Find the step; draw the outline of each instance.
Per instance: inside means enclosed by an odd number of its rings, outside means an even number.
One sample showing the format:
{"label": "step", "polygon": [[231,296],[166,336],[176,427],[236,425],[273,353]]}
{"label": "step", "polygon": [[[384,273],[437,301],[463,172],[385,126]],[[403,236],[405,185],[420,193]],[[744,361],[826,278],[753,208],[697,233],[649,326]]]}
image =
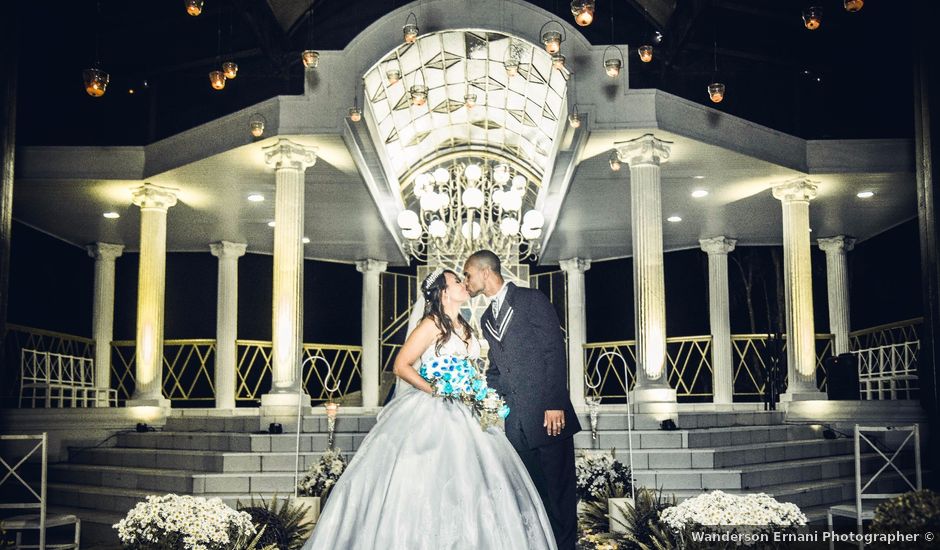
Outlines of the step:
{"label": "step", "polygon": [[[745,412],[680,412],[676,424],[680,429],[697,429],[742,426],[766,426],[783,424],[785,413],[779,412],[749,411]],[[628,416],[626,412],[612,412],[606,409],[598,414],[597,430],[619,430],[627,428]],[[656,430],[660,429],[660,422],[649,415],[634,414],[629,417],[634,429]],[[590,431],[590,418],[588,413],[582,413],[578,416],[582,426],[585,430]]]}
{"label": "step", "polygon": [[[144,501],[148,495],[157,494],[164,494],[145,490],[109,487],[100,487],[82,484],[67,484],[51,483],[47,486],[49,503],[58,507],[72,507],[90,509],[106,513],[119,513],[122,517],[139,502]],[[276,496],[283,497],[287,491],[263,491],[248,493],[221,493],[204,495],[208,498],[219,498],[227,505],[236,508],[238,501],[245,505],[253,499],[270,499]]]}
{"label": "step", "polygon": [[[145,448],[155,450],[181,450],[243,452],[294,451],[297,447],[298,442],[296,434],[252,434],[209,432],[153,432],[143,433],[129,432],[118,434],[116,441],[116,448]],[[328,433],[303,433],[299,437],[300,452],[323,451],[328,448]],[[335,438],[335,445],[344,450],[356,450],[367,434],[353,433],[336,433]]]}
{"label": "step", "polygon": [[[208,451],[162,450],[155,452],[151,449],[141,448],[98,448],[73,455],[69,465],[88,465],[117,466],[129,468],[154,468],[200,472],[217,472],[222,473],[268,471],[294,471],[294,451],[262,452],[226,452]],[[303,465],[308,466],[322,455],[322,451],[301,452]],[[353,456],[353,452],[343,450],[343,454],[349,459]],[[50,465],[50,471],[53,467],[59,465]]]}
{"label": "step", "polygon": [[[217,416],[184,416],[168,416],[162,432],[210,432],[241,433],[245,434],[267,432],[268,424],[258,416],[237,416],[233,417]],[[341,414],[336,418],[335,431],[342,433],[366,433],[376,424],[376,417],[372,415],[345,415]],[[328,419],[323,415],[304,415],[304,432],[313,433],[327,433]],[[291,426],[296,424],[296,416],[291,420]],[[287,430],[289,426],[285,425],[283,429]]]}
{"label": "step", "polygon": [[[847,439],[835,440],[811,439],[748,445],[742,445],[719,448],[685,449],[641,449],[633,451],[633,467],[638,470],[654,467],[658,469],[679,468],[724,468],[754,464],[772,463],[795,459],[821,457],[851,454],[853,450],[852,441]],[[614,458],[625,464],[630,464],[629,452],[627,448],[617,448],[613,450]]]}
{"label": "step", "polygon": [[[776,426],[749,426],[710,428],[690,430],[681,429],[672,431],[654,430],[632,430],[634,449],[716,448],[737,445],[758,444],[815,439],[822,439],[822,431],[807,425],[778,425]],[[575,448],[586,449],[597,447],[604,449],[627,449],[630,443],[627,430],[606,430],[598,433],[596,445],[589,431],[582,431],[574,436]]]}

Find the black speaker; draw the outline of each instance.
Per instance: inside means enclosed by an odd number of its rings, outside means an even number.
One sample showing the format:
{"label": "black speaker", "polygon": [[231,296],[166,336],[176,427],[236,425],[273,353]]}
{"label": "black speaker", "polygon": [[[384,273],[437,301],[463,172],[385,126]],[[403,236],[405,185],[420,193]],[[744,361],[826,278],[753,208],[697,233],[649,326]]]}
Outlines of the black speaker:
{"label": "black speaker", "polygon": [[860,389],[856,356],[850,353],[846,353],[836,356],[830,357],[824,360],[824,364],[827,374],[827,392],[829,400],[859,400]]}

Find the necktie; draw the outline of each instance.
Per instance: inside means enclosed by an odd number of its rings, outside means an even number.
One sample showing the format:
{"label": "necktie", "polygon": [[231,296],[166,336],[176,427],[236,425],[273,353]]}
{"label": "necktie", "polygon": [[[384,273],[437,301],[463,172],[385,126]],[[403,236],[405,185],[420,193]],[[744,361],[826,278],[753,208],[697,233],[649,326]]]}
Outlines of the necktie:
{"label": "necktie", "polygon": [[499,304],[499,300],[500,299],[496,298],[493,301],[493,314],[494,318],[498,318]]}

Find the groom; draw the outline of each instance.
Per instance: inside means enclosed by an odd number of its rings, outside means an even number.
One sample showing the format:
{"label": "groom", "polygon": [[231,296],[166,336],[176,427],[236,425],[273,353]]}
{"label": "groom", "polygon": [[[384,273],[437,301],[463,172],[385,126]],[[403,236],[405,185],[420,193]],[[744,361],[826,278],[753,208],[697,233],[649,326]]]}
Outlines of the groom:
{"label": "groom", "polygon": [[497,255],[487,249],[471,254],[464,264],[465,284],[471,296],[483,294],[493,300],[481,319],[482,331],[489,344],[487,381],[505,400],[511,411],[504,426],[506,435],[522,459],[540,495],[550,519],[559,550],[574,550],[577,537],[577,513],[576,478],[573,436],[581,427],[572,407],[567,388],[566,350],[558,318],[550,301],[538,290],[524,288],[505,282],[501,275],[501,263]]}

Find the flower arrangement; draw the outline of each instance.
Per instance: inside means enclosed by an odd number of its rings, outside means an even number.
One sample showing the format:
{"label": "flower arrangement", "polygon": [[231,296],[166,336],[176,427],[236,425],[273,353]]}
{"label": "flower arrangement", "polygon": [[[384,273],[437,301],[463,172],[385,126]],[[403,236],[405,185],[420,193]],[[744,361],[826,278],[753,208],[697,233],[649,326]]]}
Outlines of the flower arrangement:
{"label": "flower arrangement", "polygon": [[[662,521],[682,540],[690,541],[688,534],[690,530],[709,532],[733,532],[741,534],[754,535],[774,531],[789,530],[806,525],[807,518],[794,503],[782,503],[765,493],[741,495],[728,494],[721,491],[713,491],[686,500],[675,506],[665,509],[661,514]],[[752,536],[742,540],[741,545],[757,544],[762,537]]]}
{"label": "flower arrangement", "polygon": [[208,499],[183,495],[168,494],[163,496],[148,496],[146,501],[138,503],[127,515],[114,526],[124,547],[137,550],[233,550],[254,548],[259,536],[249,514],[235,510],[225,504],[218,498]]}
{"label": "flower arrangement", "polygon": [[454,356],[445,356],[422,364],[419,369],[419,374],[431,384],[435,396],[460,401],[468,405],[477,416],[483,429],[493,426],[499,427],[510,413],[510,409],[496,391],[488,387],[485,378],[467,358]]}
{"label": "flower arrangement", "polygon": [[298,493],[302,496],[320,497],[322,501],[326,500],[329,494],[347,467],[347,462],[339,449],[331,448],[324,452],[319,459],[304,475],[298,483]]}
{"label": "flower arrangement", "polygon": [[577,486],[578,498],[583,501],[594,501],[605,500],[611,497],[620,497],[628,495],[631,490],[633,482],[632,476],[629,468],[609,455],[605,454],[590,454],[579,457],[576,462]]}

